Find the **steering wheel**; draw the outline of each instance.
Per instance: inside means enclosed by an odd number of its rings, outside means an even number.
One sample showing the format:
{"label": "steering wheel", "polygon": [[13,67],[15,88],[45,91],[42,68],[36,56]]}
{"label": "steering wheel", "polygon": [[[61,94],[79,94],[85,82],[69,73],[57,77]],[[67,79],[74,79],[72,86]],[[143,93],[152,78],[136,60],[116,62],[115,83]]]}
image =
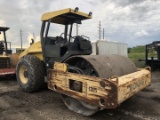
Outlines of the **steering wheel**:
{"label": "steering wheel", "polygon": [[60,36],[61,38],[64,33],[61,33]]}
{"label": "steering wheel", "polygon": [[[68,34],[66,35],[72,37],[70,38],[74,40],[76,36],[71,36]],[[63,34],[64,34],[66,33],[61,33],[60,36],[61,38]]]}

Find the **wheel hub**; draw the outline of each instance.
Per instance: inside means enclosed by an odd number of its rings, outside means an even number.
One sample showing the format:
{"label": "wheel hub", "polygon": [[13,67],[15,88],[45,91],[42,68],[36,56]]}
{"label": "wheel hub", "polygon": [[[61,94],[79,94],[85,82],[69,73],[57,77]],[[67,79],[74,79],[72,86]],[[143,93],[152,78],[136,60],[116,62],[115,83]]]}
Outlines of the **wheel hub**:
{"label": "wheel hub", "polygon": [[20,67],[19,74],[20,79],[23,84],[26,84],[28,81],[28,74],[27,67],[23,65],[23,66]]}
{"label": "wheel hub", "polygon": [[27,78],[28,78],[28,71],[24,71],[24,77]]}

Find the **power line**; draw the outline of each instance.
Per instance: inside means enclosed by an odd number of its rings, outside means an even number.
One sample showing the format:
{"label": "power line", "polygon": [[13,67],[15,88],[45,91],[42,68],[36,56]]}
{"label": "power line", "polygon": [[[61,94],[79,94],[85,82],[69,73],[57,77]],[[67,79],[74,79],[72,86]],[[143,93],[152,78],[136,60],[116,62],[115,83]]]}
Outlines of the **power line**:
{"label": "power line", "polygon": [[101,21],[99,21],[99,31],[98,29],[99,33],[99,40],[101,40]]}

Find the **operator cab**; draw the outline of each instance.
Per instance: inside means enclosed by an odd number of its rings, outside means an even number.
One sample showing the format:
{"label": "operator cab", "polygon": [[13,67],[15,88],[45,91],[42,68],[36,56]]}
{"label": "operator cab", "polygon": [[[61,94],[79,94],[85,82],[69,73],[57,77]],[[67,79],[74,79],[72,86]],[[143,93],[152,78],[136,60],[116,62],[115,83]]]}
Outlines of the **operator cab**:
{"label": "operator cab", "polygon": [[[4,33],[3,34],[3,36],[4,40],[0,40],[0,55],[5,54],[3,53],[8,54],[12,54],[11,46],[11,42],[7,42],[6,37],[6,33],[5,32],[10,28],[6,27],[0,27],[0,34]],[[10,49],[8,49],[8,43],[10,45]]]}
{"label": "operator cab", "polygon": [[[41,40],[43,56],[45,63],[49,64],[47,65],[53,67],[53,62],[57,61],[62,62],[64,61],[71,56],[76,55],[88,55],[92,53],[91,41],[90,43],[89,38],[90,37],[82,36],[72,36],[72,32],[73,24],[81,24],[82,19],[83,20],[90,19],[91,17],[91,13],[87,14],[80,12],[78,12],[78,8],[75,9],[75,10],[68,8],[70,9],[65,9],[60,11],[45,13],[42,17],[41,39]],[[51,23],[55,23],[58,24],[63,25],[64,29],[64,33],[58,36],[54,36],[54,37],[48,35],[49,31],[51,31],[50,25]]]}

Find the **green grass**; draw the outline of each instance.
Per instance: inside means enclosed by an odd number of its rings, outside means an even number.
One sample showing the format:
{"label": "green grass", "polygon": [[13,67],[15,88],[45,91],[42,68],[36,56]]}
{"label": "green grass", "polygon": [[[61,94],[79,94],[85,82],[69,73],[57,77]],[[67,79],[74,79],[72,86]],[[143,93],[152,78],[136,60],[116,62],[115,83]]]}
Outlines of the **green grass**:
{"label": "green grass", "polygon": [[[145,61],[139,61],[139,59],[141,59],[145,60],[145,46],[139,46],[132,48],[128,48],[128,57],[135,63],[137,67],[145,67]],[[157,54],[155,50],[154,49],[150,49],[149,52],[148,57],[157,57]]]}
{"label": "green grass", "polygon": [[138,61],[140,60],[138,59],[143,59],[144,60],[145,58],[145,53],[129,53],[128,56],[135,64],[137,67],[145,67],[145,61]]}
{"label": "green grass", "polygon": [[145,53],[145,46],[138,46],[133,48],[129,48],[128,47],[129,53]]}
{"label": "green grass", "polygon": [[128,56],[133,62],[135,62],[139,60],[140,59],[145,59],[145,53],[129,53]]}

